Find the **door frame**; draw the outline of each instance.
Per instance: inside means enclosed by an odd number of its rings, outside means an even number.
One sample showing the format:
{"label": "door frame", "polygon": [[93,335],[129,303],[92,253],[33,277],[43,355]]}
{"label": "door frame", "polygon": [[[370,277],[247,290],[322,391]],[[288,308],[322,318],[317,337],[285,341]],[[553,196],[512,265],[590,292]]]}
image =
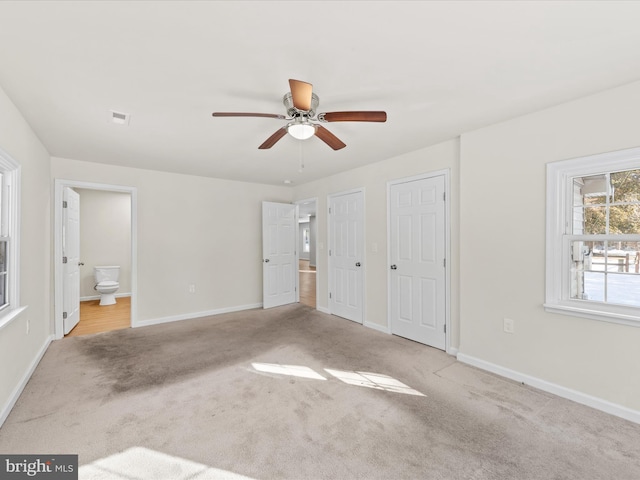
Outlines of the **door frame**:
{"label": "door frame", "polygon": [[[318,260],[318,246],[317,248],[318,240],[318,201],[318,197],[309,198],[298,200],[294,203],[299,206],[298,207],[304,203],[313,201],[315,205],[316,213],[316,283],[316,309],[318,309],[319,288],[318,275],[319,266],[320,262]],[[299,304],[300,300],[299,296],[300,294],[300,276],[298,273],[297,296],[297,301]],[[299,233],[296,234],[299,236],[296,240],[296,244],[298,248],[300,244]],[[298,260],[300,257],[298,251]],[[299,232],[299,227],[297,231]]]}
{"label": "door frame", "polygon": [[387,208],[387,314],[388,334],[392,333],[391,291],[392,291],[390,266],[391,262],[391,210],[390,206],[391,198],[391,188],[396,185],[416,181],[442,176],[444,177],[444,183],[445,203],[444,207],[445,221],[445,257],[446,261],[445,266],[445,321],[446,328],[445,337],[445,351],[450,353],[451,347],[451,267],[451,221],[450,217],[451,211],[451,202],[450,169],[443,169],[413,176],[387,181],[387,200],[386,204]]}
{"label": "door frame", "polygon": [[331,240],[331,230],[332,218],[329,212],[332,199],[336,197],[357,193],[362,193],[362,230],[363,234],[362,243],[362,257],[364,265],[362,269],[362,296],[361,300],[362,308],[362,322],[353,322],[363,325],[367,324],[366,317],[366,271],[367,267],[366,244],[366,196],[364,187],[361,187],[333,193],[327,195],[327,262],[328,268],[327,283],[327,297],[328,313],[333,315],[331,308],[331,302],[329,296],[333,279],[332,266],[332,256],[328,254],[332,247]]}
{"label": "door frame", "polygon": [[54,200],[54,318],[54,329],[53,333],[54,339],[60,339],[64,337],[63,316],[63,282],[62,251],[63,189],[66,187],[127,193],[131,194],[131,327],[138,327],[137,308],[137,192],[137,187],[106,184],[62,179],[55,179]]}

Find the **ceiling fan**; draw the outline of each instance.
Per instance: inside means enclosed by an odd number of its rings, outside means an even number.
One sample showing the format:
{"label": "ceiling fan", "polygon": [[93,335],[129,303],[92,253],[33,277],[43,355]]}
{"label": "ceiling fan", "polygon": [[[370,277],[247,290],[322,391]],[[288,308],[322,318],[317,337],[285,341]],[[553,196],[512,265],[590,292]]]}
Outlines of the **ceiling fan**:
{"label": "ceiling fan", "polygon": [[313,92],[312,84],[302,81],[289,79],[290,91],[284,95],[283,100],[288,116],[276,114],[259,113],[215,112],[211,116],[218,117],[258,117],[271,118],[290,121],[286,125],[280,128],[258,147],[261,149],[269,149],[288,133],[298,140],[305,140],[315,135],[333,149],[338,150],[347,145],[319,123],[352,121],[359,122],[385,122],[387,117],[386,112],[382,111],[348,111],[319,113],[316,117],[316,112],[319,102],[319,97]]}

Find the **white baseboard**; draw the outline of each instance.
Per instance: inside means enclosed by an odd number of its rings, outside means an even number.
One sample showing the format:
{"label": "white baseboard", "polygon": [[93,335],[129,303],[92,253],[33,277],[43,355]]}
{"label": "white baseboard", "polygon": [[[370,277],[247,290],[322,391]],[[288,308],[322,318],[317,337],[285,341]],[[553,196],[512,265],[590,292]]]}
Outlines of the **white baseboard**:
{"label": "white baseboard", "polygon": [[[95,295],[80,297],[80,301],[85,301],[96,300],[100,299],[101,296],[98,294],[99,295]],[[118,293],[114,295],[117,298],[127,297],[131,297],[133,295],[130,293]]]}
{"label": "white baseboard", "polygon": [[177,315],[164,317],[153,319],[138,321],[131,327],[140,327],[172,322],[192,319],[209,316],[246,310],[260,308],[264,305],[261,303],[252,304],[211,310]]}
{"label": "white baseboard", "polygon": [[21,380],[12,393],[12,394],[7,402],[0,411],[0,427],[2,426],[14,406],[24,389],[40,361],[47,350],[54,337],[51,334],[46,340],[32,361],[29,367],[23,376]]}
{"label": "white baseboard", "polygon": [[449,355],[456,356],[458,355],[458,348],[454,347],[449,347],[449,349],[445,352],[449,354]]}
{"label": "white baseboard", "polygon": [[328,308],[324,307],[317,306],[317,310],[321,312],[321,313],[330,314],[331,314]]}
{"label": "white baseboard", "polygon": [[640,424],[640,411],[634,410],[624,406],[596,397],[550,382],[485,361],[478,358],[461,353],[458,353],[457,358],[460,362],[465,363],[496,374],[525,384],[556,395],[613,415]]}
{"label": "white baseboard", "polygon": [[368,322],[365,321],[363,324],[364,326],[378,331],[386,334],[390,334],[391,333],[388,328],[374,323]]}

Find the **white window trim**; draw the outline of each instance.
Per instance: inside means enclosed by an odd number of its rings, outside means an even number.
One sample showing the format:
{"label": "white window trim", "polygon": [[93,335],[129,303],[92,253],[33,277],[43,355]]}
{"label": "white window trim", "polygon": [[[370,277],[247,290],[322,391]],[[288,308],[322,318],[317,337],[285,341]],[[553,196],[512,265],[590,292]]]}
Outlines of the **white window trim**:
{"label": "white window trim", "polygon": [[9,306],[0,311],[0,329],[12,322],[27,306],[20,306],[20,219],[21,215],[20,204],[21,165],[0,148],[0,170],[5,176],[7,183],[10,187],[3,202],[9,209],[3,213],[8,221],[6,228],[10,235],[10,242],[7,260],[8,270],[7,274]]}
{"label": "white window trim", "polygon": [[[594,155],[556,162],[547,164],[546,246],[546,291],[544,307],[547,312],[563,314],[640,327],[640,308],[571,299],[569,295],[569,280],[570,260],[567,254],[569,250],[565,236],[568,224],[571,220],[568,216],[569,210],[566,206],[572,204],[572,192],[569,179],[578,176],[594,175],[610,172],[640,168],[640,147]],[[633,235],[629,238],[640,241],[640,235]]]}

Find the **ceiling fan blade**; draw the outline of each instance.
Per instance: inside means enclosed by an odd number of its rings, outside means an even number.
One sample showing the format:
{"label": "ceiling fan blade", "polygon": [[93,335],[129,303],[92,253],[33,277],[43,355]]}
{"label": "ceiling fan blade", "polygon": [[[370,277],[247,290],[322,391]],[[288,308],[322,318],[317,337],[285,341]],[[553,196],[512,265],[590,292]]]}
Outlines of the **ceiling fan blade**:
{"label": "ceiling fan blade", "polygon": [[287,131],[286,127],[282,127],[273,134],[262,144],[257,148],[262,149],[269,149],[279,141],[282,137],[286,135]]}
{"label": "ceiling fan blade", "polygon": [[387,118],[386,112],[382,111],[346,111],[342,112],[330,112],[318,114],[318,118],[320,121],[331,122],[350,121],[363,122],[385,122]]}
{"label": "ceiling fan blade", "polygon": [[347,146],[345,144],[327,129],[319,125],[316,128],[315,135],[323,141],[333,149],[338,150]]}
{"label": "ceiling fan blade", "polygon": [[262,117],[266,118],[287,119],[284,115],[275,114],[259,113],[252,113],[230,112],[213,112],[211,116],[218,117]]}
{"label": "ceiling fan blade", "polygon": [[311,109],[312,93],[312,84],[305,82],[293,79],[289,79],[290,89],[293,101],[293,106],[299,110],[308,111]]}

